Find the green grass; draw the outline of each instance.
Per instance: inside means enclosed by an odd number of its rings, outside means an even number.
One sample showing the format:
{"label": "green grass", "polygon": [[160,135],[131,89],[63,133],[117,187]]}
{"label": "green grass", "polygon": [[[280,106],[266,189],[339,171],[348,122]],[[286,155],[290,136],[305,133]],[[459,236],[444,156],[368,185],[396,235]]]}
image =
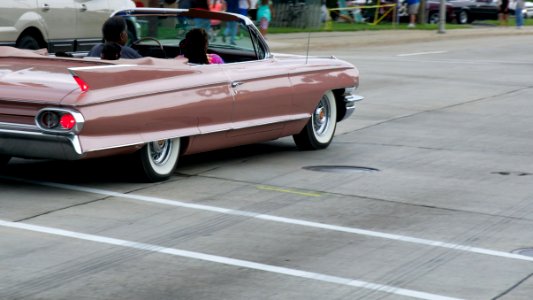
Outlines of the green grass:
{"label": "green grass", "polygon": [[[406,23],[395,24],[383,22],[376,25],[364,23],[354,23],[352,24],[336,22],[331,22],[330,25],[323,24],[320,28],[305,28],[283,27],[269,27],[268,34],[285,33],[308,32],[321,32],[344,31],[358,31],[381,30],[389,30],[393,29],[402,30],[414,30],[409,28],[408,29]],[[485,21],[481,21],[470,24],[459,25],[461,24],[447,23],[444,29],[449,30],[471,28],[478,26],[499,26],[499,21],[495,20],[487,20]],[[439,30],[439,24],[418,24],[416,27],[417,30]],[[524,26],[533,26],[533,19],[524,19]],[[509,18],[508,26],[515,26],[515,20],[513,16]]]}
{"label": "green grass", "polygon": [[[487,24],[488,25],[499,26],[499,21],[497,20],[488,20],[484,21],[480,21],[479,23]],[[525,18],[524,21],[524,26],[533,26],[533,18]],[[508,22],[508,26],[514,26],[516,25],[515,18],[512,16],[510,16]]]}
{"label": "green grass", "polygon": [[[382,22],[382,23],[376,25],[363,23],[357,23],[351,24],[345,23],[331,22],[331,25],[325,25],[318,28],[304,28],[282,27],[269,27],[269,33],[284,33],[307,32],[321,32],[344,31],[359,31],[380,30],[403,29],[408,29],[406,24],[402,23],[398,24],[386,23]],[[438,30],[438,24],[424,24],[422,25],[417,25],[416,29],[423,30]],[[446,24],[446,29],[470,28],[473,26],[469,25]]]}

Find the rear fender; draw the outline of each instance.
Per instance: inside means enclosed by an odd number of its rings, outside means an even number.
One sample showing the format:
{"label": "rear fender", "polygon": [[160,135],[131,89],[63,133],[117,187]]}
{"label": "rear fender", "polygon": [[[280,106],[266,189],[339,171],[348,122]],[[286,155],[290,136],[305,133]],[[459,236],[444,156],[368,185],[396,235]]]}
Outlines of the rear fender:
{"label": "rear fender", "polygon": [[174,68],[154,68],[154,65],[148,66],[145,64],[155,59],[149,58],[139,59],[139,63],[133,64],[126,63],[83,67],[74,67],[68,69],[72,76],[80,78],[88,87],[91,90],[100,89],[148,81],[190,74],[195,72],[189,68],[178,69]]}

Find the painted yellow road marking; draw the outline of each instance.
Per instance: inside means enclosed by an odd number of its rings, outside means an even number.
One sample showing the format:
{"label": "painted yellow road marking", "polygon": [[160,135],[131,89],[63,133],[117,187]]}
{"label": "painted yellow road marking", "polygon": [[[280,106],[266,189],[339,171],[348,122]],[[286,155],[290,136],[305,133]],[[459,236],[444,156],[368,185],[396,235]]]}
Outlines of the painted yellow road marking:
{"label": "painted yellow road marking", "polygon": [[320,197],[321,195],[320,193],[314,192],[307,192],[296,190],[291,189],[287,189],[271,186],[266,186],[260,185],[262,186],[257,186],[258,189],[263,190],[275,191],[277,192],[294,194],[311,197]]}

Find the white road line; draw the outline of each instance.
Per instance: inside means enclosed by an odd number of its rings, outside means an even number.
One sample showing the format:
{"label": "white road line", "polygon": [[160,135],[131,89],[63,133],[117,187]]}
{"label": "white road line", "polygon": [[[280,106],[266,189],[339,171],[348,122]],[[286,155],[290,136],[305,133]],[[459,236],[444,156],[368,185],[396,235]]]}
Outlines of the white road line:
{"label": "white road line", "polygon": [[445,53],[448,51],[430,51],[426,52],[410,53],[400,54],[396,55],[400,57],[411,56],[423,55],[434,54],[438,54]]}
{"label": "white road line", "polygon": [[483,248],[474,247],[458,244],[419,238],[357,228],[333,225],[297,219],[276,216],[247,211],[231,209],[213,206],[189,203],[173,200],[164,199],[155,197],[122,193],[99,189],[71,185],[58,183],[37,181],[4,176],[0,176],[0,178],[63,189],[96,194],[107,196],[116,197],[166,205],[208,211],[212,212],[253,218],[275,222],[302,226],[355,234],[398,241],[406,242],[467,252],[506,258],[533,262],[533,257],[517,254]]}
{"label": "white road line", "polygon": [[226,257],[207,254],[203,253],[164,247],[152,244],[141,243],[113,238],[71,231],[55,228],[0,220],[0,226],[43,233],[112,245],[165,254],[217,263],[291,276],[336,284],[344,285],[415,298],[431,300],[455,300],[460,299],[423,292],[386,285],[378,284],[354,279],[323,274],[259,263]]}

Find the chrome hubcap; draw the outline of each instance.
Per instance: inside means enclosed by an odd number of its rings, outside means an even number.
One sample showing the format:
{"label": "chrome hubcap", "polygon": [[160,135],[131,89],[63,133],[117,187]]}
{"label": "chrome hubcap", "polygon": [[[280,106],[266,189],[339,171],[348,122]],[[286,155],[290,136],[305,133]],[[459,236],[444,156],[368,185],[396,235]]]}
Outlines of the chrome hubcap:
{"label": "chrome hubcap", "polygon": [[168,161],[170,154],[172,150],[172,143],[168,140],[158,140],[160,141],[156,141],[149,144],[151,158],[154,164],[158,165],[162,165],[166,163]]}
{"label": "chrome hubcap", "polygon": [[331,114],[331,109],[327,101],[326,102],[323,98],[318,105],[315,110],[313,117],[313,124],[314,130],[317,135],[322,135],[327,129],[329,125]]}

